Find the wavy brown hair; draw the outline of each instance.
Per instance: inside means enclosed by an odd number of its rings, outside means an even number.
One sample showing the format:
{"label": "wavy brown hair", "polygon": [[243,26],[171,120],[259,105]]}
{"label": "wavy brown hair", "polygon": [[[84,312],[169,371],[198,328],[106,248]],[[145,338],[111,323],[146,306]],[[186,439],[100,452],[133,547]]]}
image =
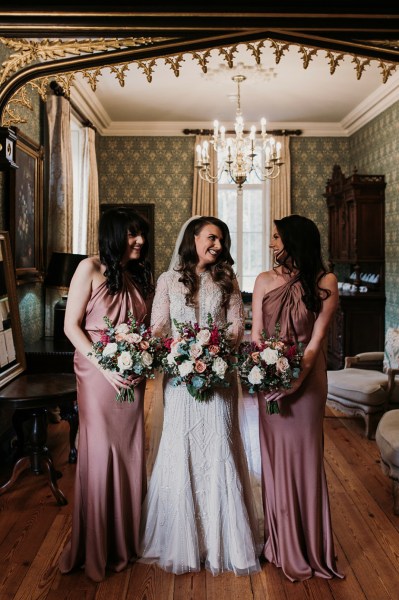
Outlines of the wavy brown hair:
{"label": "wavy brown hair", "polygon": [[227,307],[234,288],[233,281],[236,277],[232,267],[234,263],[230,253],[231,241],[229,229],[225,223],[216,217],[204,216],[193,220],[187,225],[178,251],[180,259],[180,264],[175,270],[181,274],[179,281],[183,283],[187,289],[186,298],[186,306],[194,306],[194,300],[199,288],[199,277],[196,272],[196,267],[198,263],[198,256],[195,244],[195,236],[199,235],[204,226],[208,224],[217,226],[222,231],[222,238],[221,243],[222,249],[215,262],[207,267],[211,275],[213,280],[220,289],[222,296],[222,306]]}

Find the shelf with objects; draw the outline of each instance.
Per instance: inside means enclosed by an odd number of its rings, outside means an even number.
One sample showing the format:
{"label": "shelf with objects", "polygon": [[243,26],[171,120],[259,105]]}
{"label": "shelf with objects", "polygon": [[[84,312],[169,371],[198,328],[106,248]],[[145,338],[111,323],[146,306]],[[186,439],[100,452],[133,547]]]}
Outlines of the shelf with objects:
{"label": "shelf with objects", "polygon": [[329,236],[329,267],[337,274],[340,300],[338,309],[329,331],[327,357],[328,369],[343,369],[345,357],[373,350],[383,350],[384,342],[385,312],[385,175],[359,174],[355,168],[352,175],[346,176],[341,170],[340,166],[335,165],[324,194],[328,210]]}

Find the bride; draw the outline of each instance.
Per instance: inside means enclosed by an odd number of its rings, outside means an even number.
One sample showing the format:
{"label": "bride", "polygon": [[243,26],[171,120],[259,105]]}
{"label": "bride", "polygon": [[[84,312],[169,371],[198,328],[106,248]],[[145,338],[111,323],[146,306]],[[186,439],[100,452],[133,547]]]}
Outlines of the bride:
{"label": "bride", "polygon": [[[164,406],[163,425],[142,516],[141,561],[156,563],[165,570],[177,574],[200,570],[202,564],[214,575],[231,570],[237,575],[246,575],[260,570],[256,520],[247,464],[239,427],[237,378],[233,375],[230,388],[217,390],[207,402],[198,402],[191,397],[184,385],[173,387],[169,379],[155,387],[161,390],[159,406]],[[177,241],[170,268],[159,277],[153,305],[151,320],[154,335],[177,335],[173,322],[197,321],[200,326],[206,326],[209,312],[217,324],[231,322],[232,341],[237,347],[244,332],[243,308],[240,291],[232,266],[233,262],[230,253],[230,237],[227,225],[215,217],[192,217],[183,227]]]}

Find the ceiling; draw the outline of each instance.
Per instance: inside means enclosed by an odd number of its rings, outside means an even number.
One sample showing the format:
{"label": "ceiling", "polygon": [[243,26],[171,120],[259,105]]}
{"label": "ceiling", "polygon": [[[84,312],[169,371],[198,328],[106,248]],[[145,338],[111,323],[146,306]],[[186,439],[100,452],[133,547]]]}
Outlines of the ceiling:
{"label": "ceiling", "polygon": [[257,65],[245,44],[238,45],[233,68],[229,67],[217,49],[211,52],[206,75],[189,53],[185,54],[177,77],[164,59],[157,59],[150,84],[145,75],[134,63],[130,65],[122,88],[110,69],[103,69],[98,80],[96,92],[92,92],[87,80],[78,75],[77,84],[72,91],[72,98],[102,135],[181,135],[183,129],[212,128],[214,118],[230,129],[235,117],[237,101],[237,85],[231,78],[238,73],[247,78],[241,85],[241,108],[246,125],[259,124],[261,117],[266,117],[269,129],[301,129],[304,135],[350,135],[366,122],[399,98],[399,70],[383,84],[379,61],[371,60],[365,67],[360,80],[357,79],[356,66],[351,55],[347,55],[340,61],[335,73],[331,75],[326,51],[320,49],[312,57],[306,70],[303,65],[303,58],[298,45],[290,45],[277,65],[271,45],[266,43],[261,54],[261,64]]}

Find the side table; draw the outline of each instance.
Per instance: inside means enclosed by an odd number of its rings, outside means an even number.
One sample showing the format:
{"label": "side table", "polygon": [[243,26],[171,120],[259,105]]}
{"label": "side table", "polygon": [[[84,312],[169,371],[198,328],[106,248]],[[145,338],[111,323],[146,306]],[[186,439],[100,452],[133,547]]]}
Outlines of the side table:
{"label": "side table", "polygon": [[[25,345],[25,351],[27,366],[27,373],[74,373],[73,361],[74,353],[74,347],[68,339],[55,340],[53,337],[45,337],[33,343]],[[62,400],[57,404],[52,406],[59,406],[61,418],[68,421],[70,428],[70,434],[69,438],[70,444],[69,463],[76,463],[77,459],[77,450],[75,444],[79,421],[78,414],[78,407],[76,401],[76,396],[71,400]]]}
{"label": "side table", "polygon": [[[46,410],[50,407],[60,405],[65,402],[73,402],[76,397],[76,379],[74,374],[66,373],[60,374],[46,373],[38,374],[24,374],[13,380],[0,390],[0,402],[4,405],[14,409],[13,423],[17,434],[20,456],[14,466],[10,479],[0,487],[0,495],[7,491],[13,486],[21,472],[30,466],[32,472],[38,475],[46,469],[49,486],[59,505],[66,505],[67,501],[62,491],[58,488],[57,479],[60,475],[55,469],[52,458],[46,445],[47,437],[47,421]],[[29,438],[26,442],[22,425],[25,421],[29,427]]]}

